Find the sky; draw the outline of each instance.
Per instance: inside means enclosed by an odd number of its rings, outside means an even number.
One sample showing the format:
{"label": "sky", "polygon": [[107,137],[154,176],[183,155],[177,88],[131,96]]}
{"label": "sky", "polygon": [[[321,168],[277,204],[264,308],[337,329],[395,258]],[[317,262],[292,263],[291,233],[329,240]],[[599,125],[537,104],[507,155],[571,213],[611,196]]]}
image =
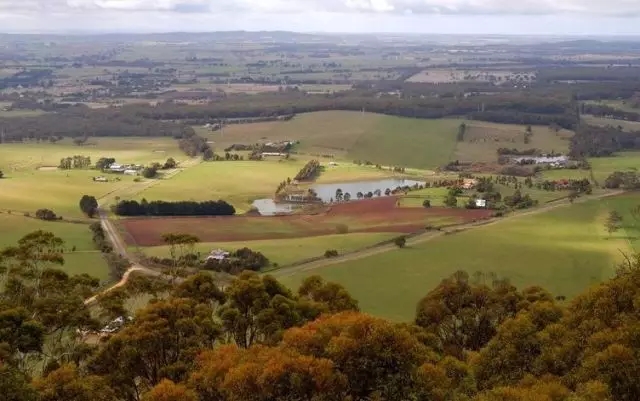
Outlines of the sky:
{"label": "sky", "polygon": [[0,0],[0,32],[11,33],[124,32],[216,31],[239,30],[280,30],[301,32],[382,33],[388,32],[409,33],[559,35],[640,35],[640,0]]}

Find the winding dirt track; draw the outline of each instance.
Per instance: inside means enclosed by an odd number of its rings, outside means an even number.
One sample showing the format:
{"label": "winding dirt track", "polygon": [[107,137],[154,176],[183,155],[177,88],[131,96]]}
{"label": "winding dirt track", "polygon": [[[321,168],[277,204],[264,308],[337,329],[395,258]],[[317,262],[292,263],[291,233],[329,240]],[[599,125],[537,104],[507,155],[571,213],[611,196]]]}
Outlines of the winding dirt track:
{"label": "winding dirt track", "polygon": [[[102,227],[114,249],[114,251],[126,258],[133,259],[128,254],[126,245],[121,236],[116,229],[113,224],[109,219],[108,213],[103,208],[102,200],[99,200],[99,209],[98,213]],[[85,299],[84,303],[87,305],[95,303],[99,296],[103,295],[123,286],[127,283],[131,274],[137,272],[156,277],[163,277],[169,279],[173,279],[156,270],[144,266],[138,263],[133,263],[131,267],[124,273],[120,281],[99,293],[89,298]],[[181,167],[166,172],[163,179],[168,179],[176,175],[184,169],[198,164],[198,161],[192,159],[180,164]],[[139,186],[141,191],[155,185],[163,180],[154,180]],[[115,192],[108,195],[115,195]],[[122,190],[127,190],[130,188],[125,188]]]}

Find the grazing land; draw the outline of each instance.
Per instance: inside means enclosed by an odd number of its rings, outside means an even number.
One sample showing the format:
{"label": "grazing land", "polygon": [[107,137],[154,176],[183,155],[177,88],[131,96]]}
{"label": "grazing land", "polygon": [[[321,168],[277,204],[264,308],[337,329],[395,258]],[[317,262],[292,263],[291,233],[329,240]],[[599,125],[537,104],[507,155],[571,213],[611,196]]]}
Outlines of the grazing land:
{"label": "grazing land", "polygon": [[7,246],[15,245],[20,238],[27,234],[37,230],[50,231],[65,241],[64,253],[65,263],[62,269],[69,274],[76,274],[87,273],[99,279],[103,282],[108,282],[110,278],[108,268],[100,252],[95,249],[91,237],[91,233],[87,224],[82,224],[63,222],[48,222],[15,214],[9,214],[4,212],[0,214],[0,248]]}
{"label": "grazing land", "polygon": [[198,132],[214,142],[213,146],[217,152],[234,143],[242,143],[251,144],[260,142],[289,140],[301,142],[293,150],[306,154],[334,155],[337,160],[368,160],[375,164],[399,166],[426,169],[439,167],[447,163],[455,147],[455,137],[460,121],[453,119],[425,120],[388,116],[379,114],[343,111],[328,111],[302,114],[289,121],[231,125],[226,126],[223,131],[212,132],[205,128],[199,128]]}
{"label": "grazing land", "polygon": [[[322,257],[326,250],[335,250],[342,254],[361,249],[393,238],[399,234],[391,233],[351,233],[349,234],[337,234],[312,237],[271,240],[259,240],[253,241],[200,243],[195,246],[195,251],[205,255],[214,249],[218,248],[231,251],[242,247],[246,247],[264,254],[273,265],[284,266],[311,258]],[[165,246],[141,248],[147,256],[169,257],[169,248]]]}
{"label": "grazing land", "polygon": [[137,199],[178,201],[182,200],[191,200],[198,201],[223,199],[235,206],[238,212],[247,211],[254,199],[272,197],[279,183],[289,177],[294,177],[304,164],[302,160],[270,160],[268,161],[230,161],[202,163],[186,170],[170,180],[164,180],[136,194]]}
{"label": "grazing land", "polygon": [[474,210],[439,208],[404,208],[396,207],[396,197],[384,197],[376,199],[350,202],[333,206],[326,212],[312,215],[295,215],[266,217],[238,216],[203,218],[147,218],[125,219],[118,222],[127,233],[126,238],[130,245],[145,246],[153,246],[162,245],[162,234],[173,232],[188,232],[200,238],[203,242],[232,241],[245,241],[265,239],[280,239],[318,236],[338,233],[338,225],[346,225],[349,232],[398,233],[411,233],[419,231],[428,226],[436,226],[459,223],[490,217],[493,212],[486,210]]}
{"label": "grazing land", "polygon": [[611,157],[593,158],[589,160],[595,178],[601,186],[608,176],[615,171],[637,171],[640,167],[640,152],[634,152],[631,151],[627,152],[621,152]]}
{"label": "grazing land", "polygon": [[584,121],[592,125],[607,127],[606,126],[620,127],[623,131],[640,131],[640,122],[636,121],[626,121],[626,120],[607,118],[586,115],[582,117],[583,121]]}
{"label": "grazing land", "polygon": [[0,149],[0,168],[6,177],[0,180],[0,210],[9,210],[33,214],[37,209],[48,208],[65,218],[83,218],[77,204],[82,195],[88,194],[101,198],[115,191],[119,191],[138,186],[133,176],[113,175],[106,174],[110,182],[93,182],[92,177],[105,174],[97,170],[83,169],[61,170],[57,168],[62,158],[78,155],[89,156],[93,164],[101,157],[113,157],[120,163],[133,163],[146,165],[153,162],[164,162],[169,157],[175,157],[178,161],[185,158],[179,151],[174,140],[167,138],[103,138],[97,139],[91,138],[88,145],[81,146],[73,145],[69,139],[55,144],[43,143],[1,144]]}
{"label": "grazing land", "polygon": [[[518,217],[459,233],[440,237],[411,247],[296,274],[281,280],[295,288],[307,275],[318,274],[329,280],[341,283],[358,299],[363,311],[400,321],[411,320],[416,302],[442,280],[458,270],[464,270],[470,273],[480,272],[510,279],[517,287],[540,285],[558,295],[572,297],[591,285],[610,278],[621,257],[620,251],[628,252],[639,246],[640,226],[628,216],[628,208],[640,203],[639,195],[627,195],[599,201],[592,201],[572,206],[561,207],[547,213]],[[610,236],[604,228],[604,221],[609,210],[618,210],[625,215],[624,229]]]}
{"label": "grazing land", "polygon": [[457,143],[452,159],[463,161],[481,163],[497,163],[497,149],[504,148],[522,150],[535,148],[546,153],[554,152],[567,153],[569,146],[569,140],[573,135],[573,131],[563,130],[556,131],[546,126],[532,126],[532,134],[529,143],[525,143],[526,125],[500,124],[475,121],[464,122],[467,126],[463,141]]}

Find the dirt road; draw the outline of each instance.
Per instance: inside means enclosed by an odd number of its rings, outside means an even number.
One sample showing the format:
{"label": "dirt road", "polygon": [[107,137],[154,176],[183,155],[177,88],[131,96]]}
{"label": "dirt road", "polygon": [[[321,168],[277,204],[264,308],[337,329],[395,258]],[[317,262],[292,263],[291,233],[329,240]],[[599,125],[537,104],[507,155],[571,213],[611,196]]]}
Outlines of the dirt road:
{"label": "dirt road", "polygon": [[[108,212],[104,209],[106,206],[105,202],[113,196],[116,197],[119,191],[115,191],[109,194],[109,198],[104,197],[99,200],[99,207],[98,212],[101,224],[104,231],[113,247],[114,251],[123,257],[132,260],[128,254],[126,245],[121,236],[109,218]],[[125,285],[128,281],[131,274],[137,272],[156,277],[163,277],[169,280],[173,279],[172,277],[165,275],[158,271],[144,266],[138,263],[133,263],[131,267],[126,270],[119,282],[97,294],[85,300],[84,303],[88,305],[96,302],[98,297]],[[180,172],[199,163],[199,159],[190,159],[185,162],[181,162],[180,167],[167,171],[164,176],[163,180],[171,178]],[[136,186],[139,190],[138,193],[162,181],[162,180],[153,180]],[[123,188],[125,191],[131,187]]]}

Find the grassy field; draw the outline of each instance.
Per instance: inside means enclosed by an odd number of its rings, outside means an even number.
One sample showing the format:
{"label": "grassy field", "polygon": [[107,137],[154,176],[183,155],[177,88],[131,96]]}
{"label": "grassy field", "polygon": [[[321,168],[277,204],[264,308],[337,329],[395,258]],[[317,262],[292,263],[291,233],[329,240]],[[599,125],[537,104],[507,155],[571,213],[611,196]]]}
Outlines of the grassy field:
{"label": "grassy field", "polygon": [[78,155],[89,156],[94,164],[101,157],[114,157],[118,162],[125,163],[147,164],[153,162],[162,162],[171,157],[181,160],[186,157],[179,152],[174,140],[166,138],[145,139],[141,138],[91,138],[89,145],[80,147],[72,144],[69,139],[55,144],[44,143],[4,144],[0,145],[0,168],[6,177],[0,181],[0,210],[10,210],[33,213],[40,208],[49,208],[58,214],[68,218],[82,218],[77,202],[83,194],[88,194],[100,198],[114,191],[136,186],[131,176],[107,176],[113,179],[106,183],[93,182],[92,177],[103,174],[94,170],[59,170],[55,168],[62,158]]}
{"label": "grassy field", "polygon": [[573,131],[563,130],[556,132],[545,126],[532,126],[533,136],[528,144],[524,144],[524,135],[526,131],[526,125],[500,124],[475,121],[468,121],[464,140],[457,143],[453,159],[464,161],[496,163],[497,159],[497,148],[515,148],[519,150],[537,148],[544,152],[552,151],[565,153],[568,149],[569,138],[573,135]]}
{"label": "grassy field", "polygon": [[[324,278],[343,284],[359,302],[364,311],[399,321],[408,321],[412,319],[417,302],[443,279],[458,270],[489,273],[508,278],[517,286],[541,285],[556,295],[571,297],[593,284],[610,277],[616,264],[621,258],[620,250],[629,252],[630,244],[638,250],[640,231],[637,224],[632,224],[627,211],[631,205],[640,203],[640,195],[630,195],[558,208],[548,213],[519,217],[453,235],[445,236],[407,248],[296,274],[281,279],[294,288],[307,276],[320,273]],[[609,237],[602,225],[608,211],[613,209],[625,212],[625,229]]]}
{"label": "grassy field", "polygon": [[593,158],[589,159],[594,175],[594,176],[601,186],[608,176],[615,171],[627,171],[632,170],[637,171],[640,166],[640,152],[620,152],[615,156],[611,157]]}
{"label": "grassy field", "polygon": [[625,131],[640,131],[640,122],[605,118],[592,116],[588,115],[585,115],[580,118],[587,123],[592,125],[605,126],[621,127]]}
{"label": "grassy field", "polygon": [[[398,234],[391,233],[353,233],[349,234],[336,235],[280,240],[268,240],[233,242],[201,243],[196,245],[195,251],[206,255],[213,249],[221,249],[232,251],[242,247],[247,247],[255,251],[262,252],[271,262],[282,266],[310,258],[323,256],[325,251],[331,249],[337,250],[340,254],[360,249],[392,238]],[[142,248],[143,252],[150,256],[169,257],[169,248],[165,246]]]}
{"label": "grassy field", "polygon": [[79,224],[60,222],[47,222],[14,214],[1,213],[0,218],[0,248],[17,244],[18,240],[28,233],[38,230],[42,230],[52,232],[65,241],[65,265],[61,268],[70,274],[88,273],[104,282],[109,281],[109,273],[108,268],[101,254],[94,249],[88,224]]}
{"label": "grassy field", "polygon": [[163,162],[169,157],[173,157],[177,160],[184,159],[184,155],[177,146],[175,140],[168,138],[90,138],[87,145],[81,146],[74,145],[69,138],[54,144],[46,143],[32,143],[0,144],[0,166],[6,174],[16,171],[32,170],[44,166],[58,166],[62,158],[78,155],[89,156],[94,163],[101,157],[114,157],[118,163],[127,163],[146,164],[154,162]]}
{"label": "grassy field", "polygon": [[251,143],[284,140],[300,141],[296,151],[309,154],[330,154],[341,160],[352,161],[358,159],[384,165],[398,165],[422,169],[434,168],[447,163],[455,145],[455,136],[459,121],[451,119],[437,120],[425,120],[395,117],[377,114],[341,111],[302,114],[287,122],[273,122],[225,126],[224,132],[211,132],[204,128],[198,128],[199,133],[206,136],[214,142],[215,150],[219,152],[232,143]]}
{"label": "grassy field", "polygon": [[256,199],[272,197],[279,183],[289,177],[294,177],[303,165],[305,161],[277,161],[244,161],[214,162],[202,163],[183,172],[169,180],[161,182],[135,195],[138,199],[145,198],[149,200],[194,200],[199,201],[215,199],[223,199],[234,205],[240,212],[248,210],[252,201]]}

